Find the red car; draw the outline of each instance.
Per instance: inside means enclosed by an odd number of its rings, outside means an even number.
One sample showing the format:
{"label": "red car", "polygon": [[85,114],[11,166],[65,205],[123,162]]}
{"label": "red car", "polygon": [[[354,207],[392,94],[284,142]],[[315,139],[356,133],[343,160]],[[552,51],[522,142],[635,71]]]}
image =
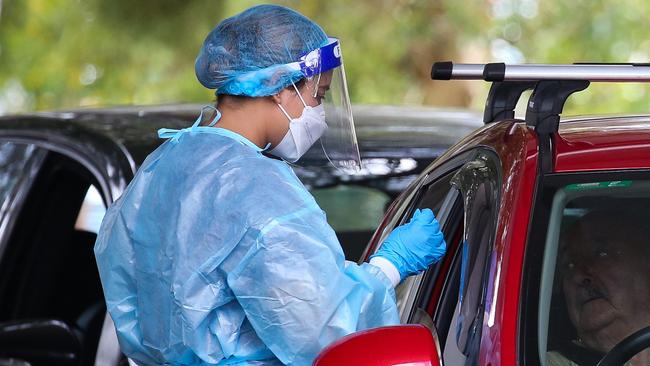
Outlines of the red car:
{"label": "red car", "polygon": [[[353,334],[329,346],[317,358],[315,365],[595,365],[650,364],[650,232],[650,116],[559,119],[566,98],[595,81],[650,81],[650,68],[646,65],[472,65],[436,63],[432,71],[433,79],[482,79],[493,82],[485,110],[485,126],[450,148],[415,180],[393,203],[363,256],[369,257],[393,228],[405,221],[415,209],[429,207],[435,212],[447,240],[447,255],[424,273],[407,279],[395,289],[402,322],[410,325],[381,328]],[[525,120],[515,119],[513,110],[523,90],[534,89],[528,102]]]}

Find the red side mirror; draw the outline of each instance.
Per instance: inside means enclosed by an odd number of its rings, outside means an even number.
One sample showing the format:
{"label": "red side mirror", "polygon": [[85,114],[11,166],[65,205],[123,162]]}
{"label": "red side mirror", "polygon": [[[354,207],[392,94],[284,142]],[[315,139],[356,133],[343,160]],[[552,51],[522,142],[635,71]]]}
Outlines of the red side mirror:
{"label": "red side mirror", "polygon": [[438,338],[427,328],[421,325],[400,325],[372,329],[351,334],[335,342],[323,349],[314,362],[314,366],[342,366],[347,365],[366,366],[395,366],[399,365],[418,366],[442,366]]}

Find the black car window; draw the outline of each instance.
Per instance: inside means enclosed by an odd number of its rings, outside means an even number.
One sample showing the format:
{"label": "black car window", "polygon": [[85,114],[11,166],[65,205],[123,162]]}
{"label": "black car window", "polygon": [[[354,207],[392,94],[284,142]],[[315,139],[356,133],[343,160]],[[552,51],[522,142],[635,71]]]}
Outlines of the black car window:
{"label": "black car window", "polygon": [[334,187],[313,189],[311,192],[320,206],[326,213],[328,222],[335,231],[344,251],[347,260],[357,261],[371,238],[373,233],[379,224],[390,201],[389,195],[377,189],[356,185],[346,185],[340,184]]}
{"label": "black car window", "polygon": [[456,171],[448,173],[432,184],[427,187],[420,201],[417,203],[416,208],[420,209],[429,208],[433,211],[437,218],[438,217],[439,211],[443,204],[445,198],[448,194],[452,187],[451,181]]}
{"label": "black car window", "polygon": [[[445,199],[452,189],[451,180],[454,175],[454,170],[440,177],[430,184],[421,188],[419,192],[414,199],[414,203],[402,220],[402,223],[407,222],[416,209],[421,209],[428,208],[432,210],[436,218],[440,219],[440,210],[445,202]],[[424,275],[411,276],[403,281],[400,285],[396,287],[396,292],[398,307],[400,311],[400,316],[403,322],[421,322],[421,320],[415,319],[413,317],[418,308],[415,304],[418,291],[423,279]]]}
{"label": "black car window", "polygon": [[[10,212],[15,224],[7,234],[6,247],[0,261],[0,323],[27,324],[35,319],[60,321],[70,328],[80,342],[77,357],[81,357],[81,365],[92,364],[105,314],[104,298],[93,252],[96,233],[86,230],[79,215],[83,204],[87,199],[89,188],[93,185],[98,185],[93,175],[79,163],[59,153],[24,144],[24,149],[33,149],[43,156],[42,161],[34,175],[33,182],[25,193],[24,202],[19,210]],[[15,346],[28,350],[35,346],[35,340],[26,339],[24,343]],[[11,356],[12,350],[0,349],[0,355]],[[55,340],[40,339],[42,342],[54,344]],[[6,162],[14,168],[20,161]]]}
{"label": "black car window", "polygon": [[13,225],[14,213],[18,209],[26,190],[28,189],[44,157],[44,151],[28,144],[20,144],[6,141],[0,143],[0,239],[0,256],[1,258],[5,245],[6,233],[10,232]]}

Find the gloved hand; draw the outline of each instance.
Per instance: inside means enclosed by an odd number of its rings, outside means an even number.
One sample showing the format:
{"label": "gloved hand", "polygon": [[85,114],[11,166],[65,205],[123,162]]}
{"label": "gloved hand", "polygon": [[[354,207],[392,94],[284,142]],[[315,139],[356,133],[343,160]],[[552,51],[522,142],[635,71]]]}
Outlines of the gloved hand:
{"label": "gloved hand", "polygon": [[438,222],[435,218],[431,209],[426,208],[422,210],[417,209],[408,223],[395,228],[384,242],[377,253],[371,257],[383,257],[394,265],[400,273],[401,280],[403,280],[408,276],[418,273],[425,270],[433,263],[439,260],[446,253],[446,244]]}

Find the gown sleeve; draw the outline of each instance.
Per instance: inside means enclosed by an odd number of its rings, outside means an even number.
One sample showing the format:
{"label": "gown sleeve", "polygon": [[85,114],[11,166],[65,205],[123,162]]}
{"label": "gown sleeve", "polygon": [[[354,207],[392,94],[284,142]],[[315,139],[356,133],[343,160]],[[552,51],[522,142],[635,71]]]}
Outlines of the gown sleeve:
{"label": "gown sleeve", "polygon": [[288,365],[310,365],[320,350],[336,339],[356,331],[380,326],[400,324],[394,292],[391,282],[379,268],[366,263],[360,265],[345,261],[343,252],[333,230],[327,223],[325,215],[312,198],[303,200],[301,207],[287,207],[302,200],[290,199],[284,194],[275,196],[269,204],[283,205],[285,215],[270,218],[265,224],[250,228],[242,239],[241,246],[249,248],[227,277],[228,284],[257,334],[278,359]]}

